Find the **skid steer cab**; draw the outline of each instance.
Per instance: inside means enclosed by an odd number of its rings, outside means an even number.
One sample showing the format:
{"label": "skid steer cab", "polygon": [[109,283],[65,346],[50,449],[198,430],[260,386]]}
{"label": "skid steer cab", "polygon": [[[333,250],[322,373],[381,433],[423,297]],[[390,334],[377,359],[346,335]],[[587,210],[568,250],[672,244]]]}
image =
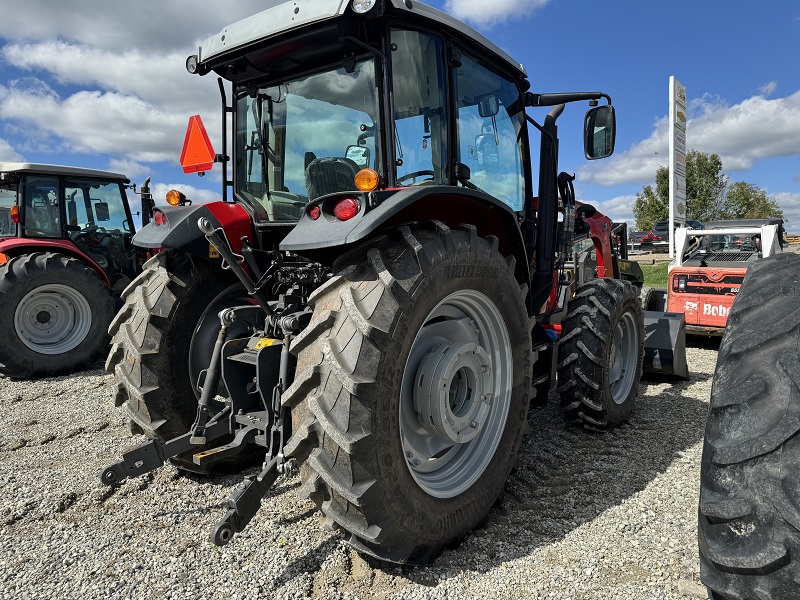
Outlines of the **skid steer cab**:
{"label": "skid steer cab", "polygon": [[[108,340],[107,329],[115,313],[120,295],[140,272],[141,256],[131,242],[136,229],[126,193],[127,189],[137,190],[123,174],[84,168],[30,163],[0,163],[0,306],[0,374],[16,378],[31,378],[69,373],[84,368],[106,351]],[[143,225],[147,223],[152,202],[148,179],[141,188]]]}
{"label": "skid steer cab", "polygon": [[[637,287],[615,275],[612,259],[580,281],[575,277],[574,242],[591,228],[592,215],[577,208],[571,176],[558,171],[558,119],[570,103],[589,102],[583,128],[586,159],[601,159],[613,153],[616,122],[609,96],[600,92],[534,94],[523,67],[484,36],[449,16],[416,0],[285,2],[225,28],[186,60],[189,74],[218,74],[223,116],[222,152],[193,143],[182,152],[187,172],[223,165],[223,202],[157,209],[153,222],[135,236],[136,246],[163,250],[147,263],[113,332],[113,346],[107,363],[116,380],[116,401],[130,417],[132,428],[152,438],[103,471],[102,482],[111,485],[157,468],[168,459],[185,469],[203,472],[254,454],[263,458],[263,471],[245,479],[226,503],[226,513],[210,534],[214,544],[225,544],[255,516],[264,495],[279,476],[299,471],[303,491],[359,551],[394,563],[424,563],[479,524],[500,497],[527,429],[529,408],[556,392],[568,420],[588,429],[607,430],[626,421],[638,395],[643,353],[643,318]],[[196,347],[208,348],[211,357],[185,382],[181,368]],[[205,129],[193,118],[187,139],[203,139]],[[233,285],[246,292],[237,304],[224,296]],[[195,327],[199,311],[214,317]],[[531,114],[541,107],[547,110],[538,121]]]}

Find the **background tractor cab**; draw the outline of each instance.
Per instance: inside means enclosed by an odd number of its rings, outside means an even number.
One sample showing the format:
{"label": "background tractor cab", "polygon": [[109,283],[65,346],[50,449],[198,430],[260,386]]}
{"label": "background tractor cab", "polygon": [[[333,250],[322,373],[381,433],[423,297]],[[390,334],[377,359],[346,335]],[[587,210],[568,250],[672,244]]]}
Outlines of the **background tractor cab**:
{"label": "background tractor cab", "polygon": [[[0,163],[0,301],[4,309],[0,315],[0,373],[11,377],[26,378],[68,373],[87,366],[107,349],[107,330],[123,291],[139,273],[142,260],[132,241],[135,229],[125,190],[130,180],[122,174],[83,168],[29,163]],[[152,204],[147,180],[142,188],[142,221],[147,224]]]}
{"label": "background tractor cab", "polygon": [[0,163],[0,252],[6,257],[2,262],[21,253],[39,249],[62,252],[85,261],[106,281],[114,293],[120,293],[138,273],[136,254],[132,241],[135,229],[125,192],[129,179],[121,174],[82,168],[26,163]]}

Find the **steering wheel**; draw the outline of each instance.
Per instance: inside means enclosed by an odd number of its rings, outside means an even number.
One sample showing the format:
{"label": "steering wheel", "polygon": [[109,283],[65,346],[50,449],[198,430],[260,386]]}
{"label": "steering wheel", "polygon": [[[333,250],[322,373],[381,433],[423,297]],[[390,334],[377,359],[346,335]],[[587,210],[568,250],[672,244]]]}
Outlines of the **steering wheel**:
{"label": "steering wheel", "polygon": [[426,175],[430,176],[431,178],[435,177],[435,172],[432,170],[422,170],[418,171],[414,171],[403,175],[397,178],[395,182],[400,183],[409,179],[414,179],[416,184],[416,179],[421,176]]}

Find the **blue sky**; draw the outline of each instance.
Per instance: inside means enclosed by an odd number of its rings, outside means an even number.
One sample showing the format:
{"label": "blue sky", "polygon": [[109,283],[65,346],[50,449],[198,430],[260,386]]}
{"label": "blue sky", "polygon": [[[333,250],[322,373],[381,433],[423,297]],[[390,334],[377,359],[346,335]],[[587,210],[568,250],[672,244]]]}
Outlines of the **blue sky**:
{"label": "blue sky", "polygon": [[[746,181],[766,189],[785,211],[789,231],[800,231],[800,3],[781,0],[763,2],[675,0],[671,2],[552,0],[432,0],[428,3],[467,21],[526,66],[535,92],[604,91],[612,97],[618,116],[618,136],[615,157],[587,164],[580,145],[584,105],[570,105],[560,120],[561,170],[577,173],[576,188],[579,199],[593,203],[616,220],[631,219],[635,193],[654,180],[656,168],[667,163],[668,79],[673,74],[687,89],[689,108],[687,147],[721,155],[725,172],[735,181]],[[181,187],[189,197],[205,202],[220,197],[219,171],[201,177],[182,174],[178,161],[188,116],[200,113],[213,140],[219,145],[219,100],[215,78],[188,76],[183,62],[203,40],[232,22],[265,8],[265,0],[226,2],[166,0],[121,3],[104,0],[25,0],[0,2],[0,160],[60,163],[121,171],[138,183],[150,174],[160,198],[169,187]],[[544,118],[543,111],[530,111],[534,118]]]}

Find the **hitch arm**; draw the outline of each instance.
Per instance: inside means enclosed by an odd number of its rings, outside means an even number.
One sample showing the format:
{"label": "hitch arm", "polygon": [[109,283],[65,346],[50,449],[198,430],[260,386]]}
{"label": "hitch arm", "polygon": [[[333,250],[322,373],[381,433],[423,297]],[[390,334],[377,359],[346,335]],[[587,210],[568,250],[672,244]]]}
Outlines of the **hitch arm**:
{"label": "hitch arm", "polygon": [[243,530],[258,511],[261,505],[261,501],[280,475],[278,468],[278,457],[274,457],[255,478],[247,477],[239,484],[225,504],[226,514],[216,525],[212,531],[209,538],[212,544],[219,546],[226,545],[235,535]]}
{"label": "hitch arm", "polygon": [[[105,468],[100,475],[101,482],[106,485],[112,485],[118,483],[127,478],[139,476],[155,470],[161,466],[170,458],[197,447],[191,440],[195,432],[190,432],[165,443],[158,439],[152,439],[123,453],[122,460]],[[227,418],[221,418],[228,413],[227,407],[216,415],[205,427],[205,436],[209,442],[230,432],[230,426]]]}

